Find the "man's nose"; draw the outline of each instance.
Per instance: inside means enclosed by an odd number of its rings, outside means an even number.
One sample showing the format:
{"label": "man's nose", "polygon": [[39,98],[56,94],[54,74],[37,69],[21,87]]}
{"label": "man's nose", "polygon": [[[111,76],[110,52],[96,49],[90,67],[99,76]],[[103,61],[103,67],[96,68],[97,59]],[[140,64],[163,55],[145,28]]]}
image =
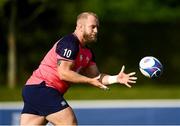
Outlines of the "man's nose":
{"label": "man's nose", "polygon": [[99,32],[98,31],[97,27],[95,27],[94,30],[95,33]]}

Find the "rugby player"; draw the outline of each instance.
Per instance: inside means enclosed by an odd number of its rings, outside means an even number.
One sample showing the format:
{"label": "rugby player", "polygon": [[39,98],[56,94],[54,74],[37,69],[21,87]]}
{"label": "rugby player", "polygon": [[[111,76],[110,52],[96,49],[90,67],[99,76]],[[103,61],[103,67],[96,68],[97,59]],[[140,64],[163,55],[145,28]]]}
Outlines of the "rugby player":
{"label": "rugby player", "polygon": [[67,102],[63,97],[64,94],[72,84],[88,84],[103,89],[108,89],[108,85],[116,83],[124,84],[128,87],[131,87],[131,84],[136,83],[135,71],[128,74],[124,73],[125,66],[123,66],[118,75],[112,75],[104,74],[99,71],[95,61],[94,55],[91,49],[86,46],[90,43],[96,42],[99,24],[98,18],[96,14],[92,12],[84,12],[79,14],[77,18],[75,31],[63,37],[57,41],[45,56],[41,62],[39,66],[33,73],[27,81],[25,86],[23,88],[22,94],[23,96],[24,106],[21,114],[20,125],[44,125],[48,122],[50,122],[54,125],[77,125],[77,120],[75,115],[72,109]]}

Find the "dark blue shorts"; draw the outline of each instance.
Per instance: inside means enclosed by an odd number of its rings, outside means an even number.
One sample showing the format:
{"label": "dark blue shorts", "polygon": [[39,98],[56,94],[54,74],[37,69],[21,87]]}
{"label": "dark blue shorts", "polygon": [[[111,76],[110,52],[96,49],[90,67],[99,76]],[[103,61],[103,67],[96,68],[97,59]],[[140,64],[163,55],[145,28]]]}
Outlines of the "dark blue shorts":
{"label": "dark blue shorts", "polygon": [[53,113],[57,112],[66,108],[69,107],[69,106],[65,99],[64,99],[62,94],[58,91],[53,88],[45,86],[45,82],[40,83],[42,84],[34,85],[25,85],[23,89],[22,94],[24,102],[24,106],[22,112],[23,113],[36,114],[34,115],[46,116]]}

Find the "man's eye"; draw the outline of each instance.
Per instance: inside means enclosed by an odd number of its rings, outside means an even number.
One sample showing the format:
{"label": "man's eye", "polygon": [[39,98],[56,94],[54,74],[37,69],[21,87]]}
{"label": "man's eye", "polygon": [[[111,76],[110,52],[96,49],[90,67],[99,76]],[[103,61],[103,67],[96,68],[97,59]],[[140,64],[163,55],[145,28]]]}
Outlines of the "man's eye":
{"label": "man's eye", "polygon": [[92,26],[92,28],[95,28],[95,26]]}

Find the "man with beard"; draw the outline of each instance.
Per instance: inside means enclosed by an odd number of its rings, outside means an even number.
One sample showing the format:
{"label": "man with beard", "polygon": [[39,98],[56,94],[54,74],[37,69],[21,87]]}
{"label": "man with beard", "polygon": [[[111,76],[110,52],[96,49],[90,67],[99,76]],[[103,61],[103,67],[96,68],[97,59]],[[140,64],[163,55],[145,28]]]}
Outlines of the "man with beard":
{"label": "man with beard", "polygon": [[74,113],[72,109],[68,104],[66,100],[63,98],[63,94],[67,91],[71,84],[89,84],[105,90],[108,89],[108,85],[112,84],[117,83],[123,84],[131,88],[130,84],[135,83],[137,78],[133,76],[136,73],[134,72],[128,74],[124,73],[124,65],[118,75],[111,75],[100,73],[94,59],[94,56],[91,50],[86,46],[88,43],[92,43],[97,40],[97,36],[99,23],[98,18],[96,14],[92,12],[84,12],[77,16],[76,28],[74,32],[61,38],[60,40],[56,42],[41,62],[38,68],[34,71],[32,75],[27,81],[25,86],[24,86],[22,95],[23,95],[24,106],[22,111],[20,123],[22,125],[43,125],[50,121],[54,125],[77,125],[77,120]]}

